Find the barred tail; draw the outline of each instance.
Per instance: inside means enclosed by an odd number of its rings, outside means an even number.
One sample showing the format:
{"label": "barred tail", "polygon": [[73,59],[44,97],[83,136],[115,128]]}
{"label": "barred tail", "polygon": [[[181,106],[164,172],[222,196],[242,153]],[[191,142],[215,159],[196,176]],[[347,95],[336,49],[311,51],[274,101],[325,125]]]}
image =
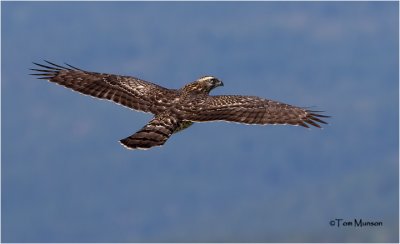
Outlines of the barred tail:
{"label": "barred tail", "polygon": [[162,146],[169,138],[178,127],[179,125],[179,121],[172,117],[168,116],[158,115],[140,130],[134,134],[124,139],[120,140],[120,143],[128,149],[148,149],[152,147],[158,146]]}

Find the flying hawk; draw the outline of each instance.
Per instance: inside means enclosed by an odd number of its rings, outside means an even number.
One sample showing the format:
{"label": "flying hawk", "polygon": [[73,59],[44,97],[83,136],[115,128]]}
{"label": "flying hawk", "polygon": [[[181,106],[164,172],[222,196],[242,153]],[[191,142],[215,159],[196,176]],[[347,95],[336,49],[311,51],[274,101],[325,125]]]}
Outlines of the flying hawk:
{"label": "flying hawk", "polygon": [[329,116],[321,115],[319,111],[315,111],[253,96],[227,95],[213,96],[209,95],[210,91],[219,86],[223,86],[223,82],[212,76],[205,76],[185,85],[180,89],[168,89],[152,83],[133,77],[86,71],[66,64],[66,67],[46,61],[47,65],[35,63],[38,67],[32,71],[40,72],[31,75],[37,75],[39,79],[44,79],[66,87],[81,93],[102,99],[109,100],[132,109],[154,114],[154,118],[141,129],[134,134],[120,141],[122,145],[129,149],[148,149],[155,146],[162,146],[172,134],[187,128],[195,122],[225,121],[249,124],[258,124],[262,125],[271,124],[298,125],[305,127],[313,126],[320,127],[319,123],[327,124],[321,119]]}

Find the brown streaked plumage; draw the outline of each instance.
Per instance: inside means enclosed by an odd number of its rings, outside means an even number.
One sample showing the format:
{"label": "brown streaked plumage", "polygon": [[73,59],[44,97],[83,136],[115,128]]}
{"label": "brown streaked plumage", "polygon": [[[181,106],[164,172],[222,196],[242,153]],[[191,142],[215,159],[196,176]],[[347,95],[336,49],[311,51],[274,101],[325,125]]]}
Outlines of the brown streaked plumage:
{"label": "brown streaked plumage", "polygon": [[127,149],[146,149],[164,144],[172,134],[190,127],[195,122],[224,121],[251,124],[278,124],[299,125],[307,128],[311,125],[317,127],[321,126],[317,123],[327,124],[322,119],[330,116],[318,114],[322,111],[315,111],[253,96],[228,95],[212,96],[208,93],[213,89],[224,84],[213,76],[205,76],[178,89],[168,89],[134,77],[92,72],[86,71],[67,64],[65,67],[46,61],[47,65],[35,63],[38,67],[35,74],[40,79],[45,79],[84,94],[103,99],[109,100],[132,109],[155,114],[154,118],[138,132],[120,141]]}

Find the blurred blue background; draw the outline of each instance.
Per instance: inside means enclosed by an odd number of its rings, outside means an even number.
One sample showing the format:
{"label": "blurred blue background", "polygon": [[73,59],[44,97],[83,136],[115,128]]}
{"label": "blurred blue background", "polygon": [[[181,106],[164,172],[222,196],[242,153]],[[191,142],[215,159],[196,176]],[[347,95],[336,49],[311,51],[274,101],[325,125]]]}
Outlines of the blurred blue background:
{"label": "blurred blue background", "polygon": [[[398,172],[398,117],[398,52],[398,2],[146,2],[2,2],[2,242],[300,242],[398,242]],[[164,147],[145,151],[128,151],[119,144],[118,140],[134,133],[151,119],[151,115],[131,111],[121,106],[87,97],[28,75],[33,62],[42,62],[43,58],[60,64],[66,62],[87,70],[136,76],[170,88],[178,88],[202,75],[213,75],[223,80],[226,85],[212,93],[255,95],[301,106],[314,106],[333,116],[323,130],[281,126],[250,126],[221,122],[197,124],[171,138]],[[331,227],[328,222],[336,217],[351,221],[355,218],[384,222],[382,227]]]}

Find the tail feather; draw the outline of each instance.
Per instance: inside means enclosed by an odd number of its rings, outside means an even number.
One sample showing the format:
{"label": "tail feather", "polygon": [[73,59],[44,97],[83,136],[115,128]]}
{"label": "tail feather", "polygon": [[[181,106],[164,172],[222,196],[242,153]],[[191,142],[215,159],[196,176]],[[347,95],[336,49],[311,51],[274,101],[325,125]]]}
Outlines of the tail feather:
{"label": "tail feather", "polygon": [[170,116],[165,116],[161,115],[157,116],[146,125],[140,130],[134,134],[119,141],[124,146],[129,149],[148,149],[152,147],[158,146],[162,146],[169,138],[179,126],[179,122],[177,119]]}

